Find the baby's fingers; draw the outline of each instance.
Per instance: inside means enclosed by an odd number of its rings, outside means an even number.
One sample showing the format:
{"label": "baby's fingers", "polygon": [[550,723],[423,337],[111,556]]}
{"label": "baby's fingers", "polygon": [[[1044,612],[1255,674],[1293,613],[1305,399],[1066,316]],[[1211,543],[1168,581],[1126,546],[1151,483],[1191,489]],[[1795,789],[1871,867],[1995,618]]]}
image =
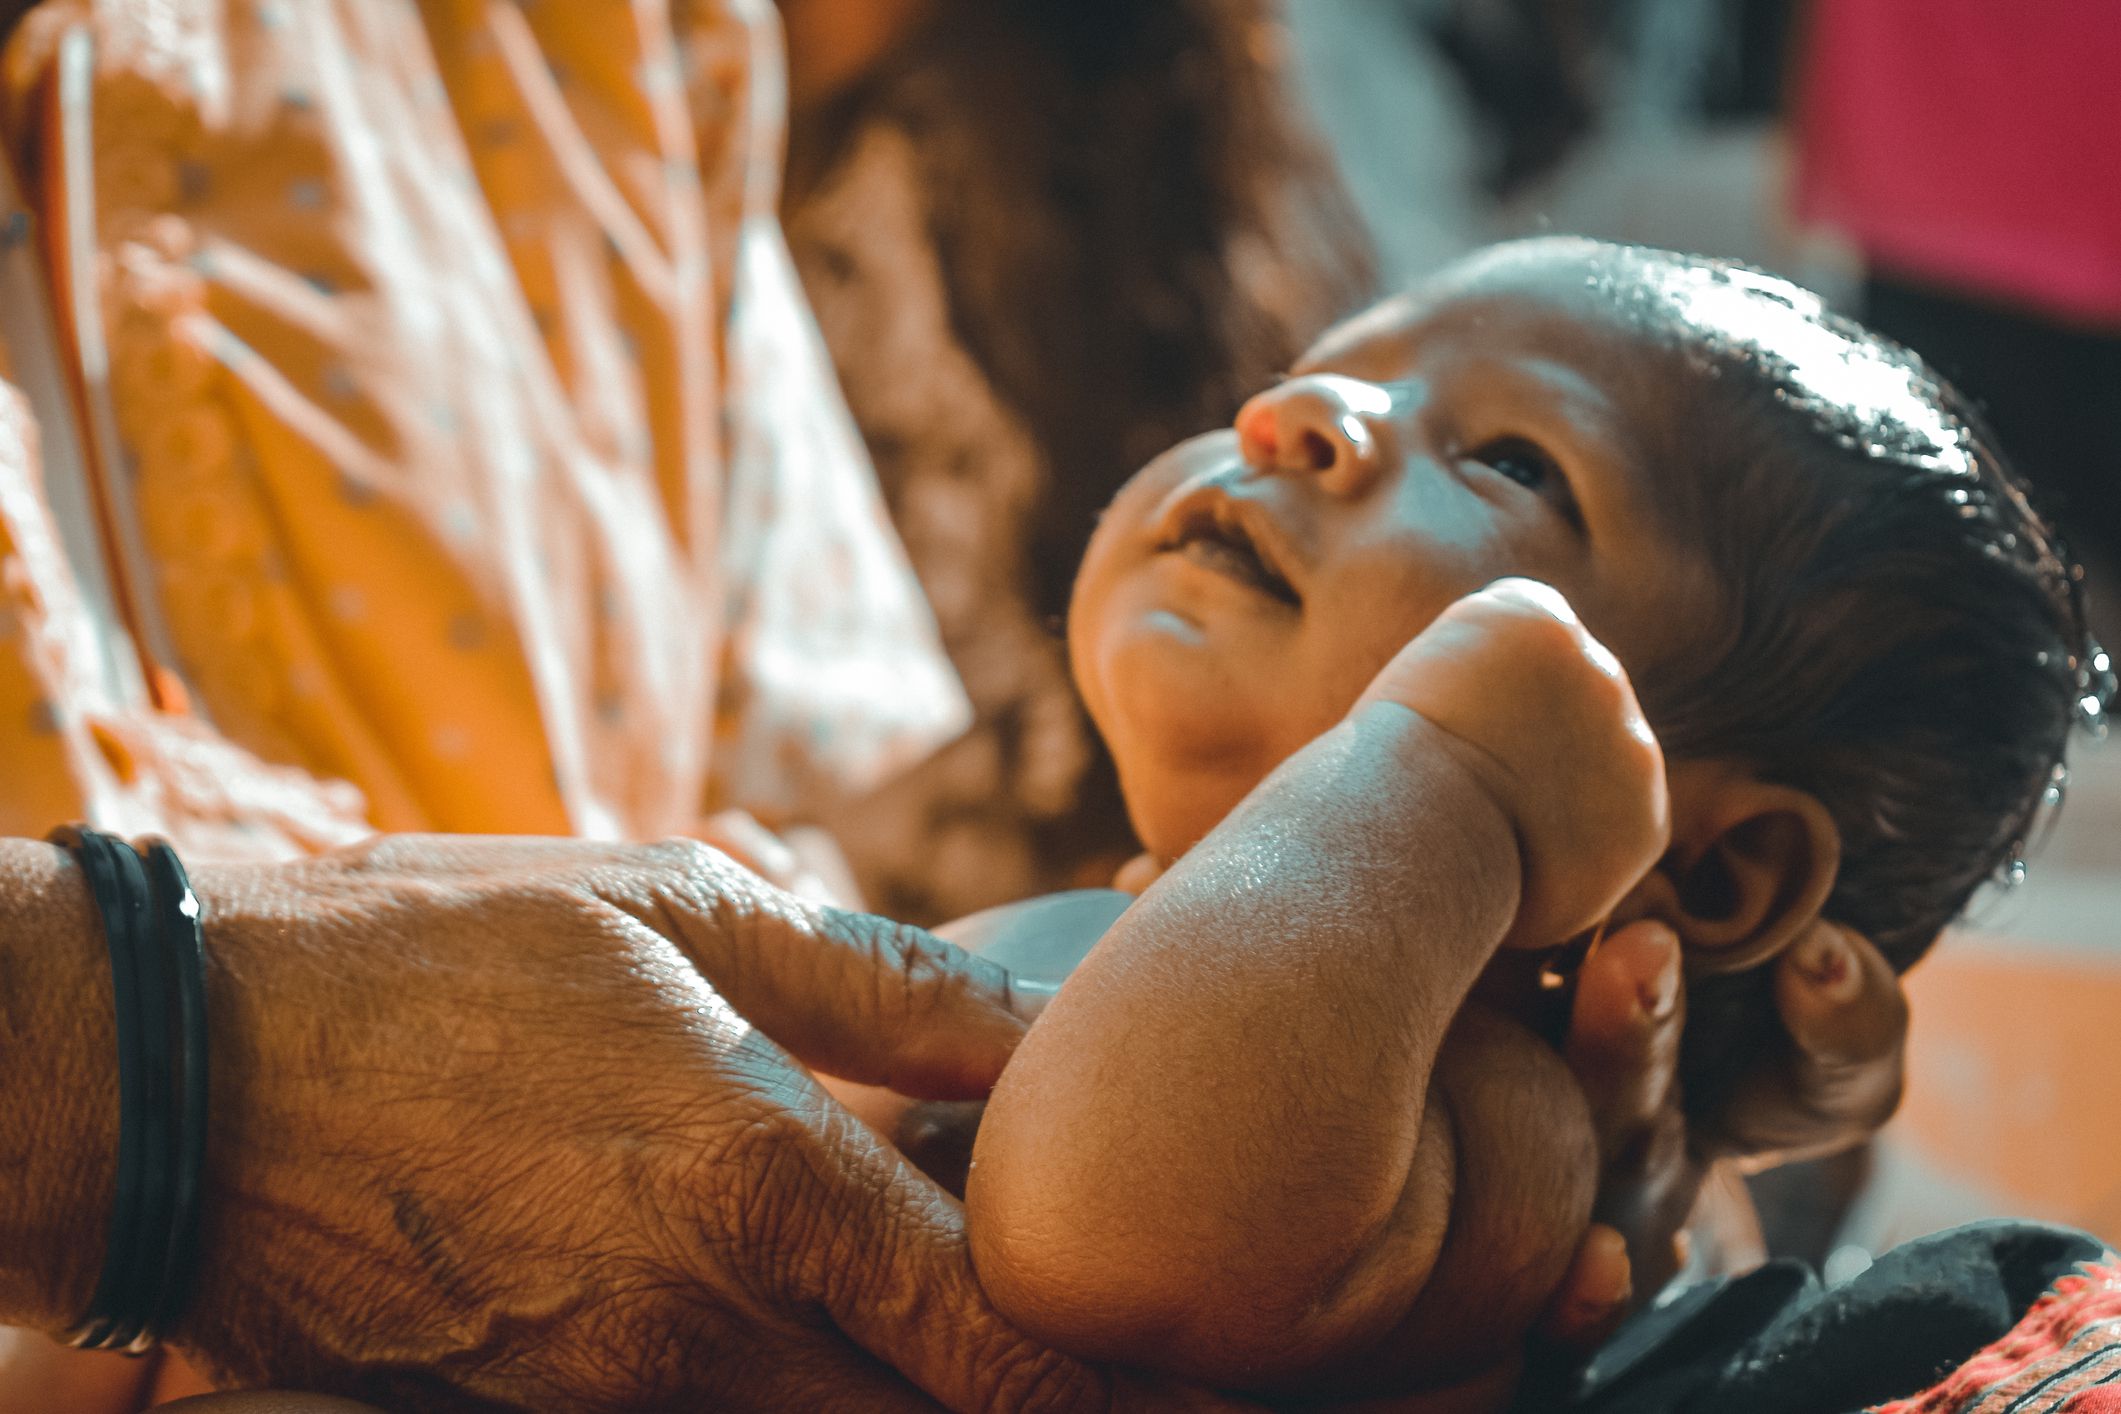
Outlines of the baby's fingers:
{"label": "baby's fingers", "polygon": [[1625,1239],[1616,1228],[1595,1222],[1584,1236],[1561,1283],[1539,1321],[1537,1332],[1542,1339],[1579,1355],[1587,1355],[1609,1337],[1627,1313],[1632,1296],[1632,1272]]}
{"label": "baby's fingers", "polygon": [[1908,1025],[1908,1007],[1898,980],[1882,953],[1857,932],[1822,920],[1788,951],[1778,967],[1777,996],[1782,1016],[1813,1079],[1827,1081],[1856,1070],[1875,1077],[1881,1064],[1897,1078]]}
{"label": "baby's fingers", "polygon": [[1587,1098],[1598,1142],[1601,1168],[1595,1216],[1623,1235],[1634,1279],[1642,1291],[1655,1291],[1678,1265],[1673,1244],[1694,1201],[1701,1173],[1689,1150],[1687,1125],[1678,1104],[1677,1063],[1684,1012],[1679,939],[1667,925],[1646,919],[1619,930],[1591,951],[1578,975],[1566,1057]]}
{"label": "baby's fingers", "polygon": [[1784,1053],[1765,1059],[1745,1078],[1718,1119],[1718,1140],[1726,1150],[1749,1158],[1771,1156],[1777,1161],[1844,1148],[1874,1132],[1897,1108],[1903,1081],[1908,1006],[1898,979],[1880,951],[1857,932],[1820,921],[1778,961],[1775,982],[1777,1005],[1791,1042]]}

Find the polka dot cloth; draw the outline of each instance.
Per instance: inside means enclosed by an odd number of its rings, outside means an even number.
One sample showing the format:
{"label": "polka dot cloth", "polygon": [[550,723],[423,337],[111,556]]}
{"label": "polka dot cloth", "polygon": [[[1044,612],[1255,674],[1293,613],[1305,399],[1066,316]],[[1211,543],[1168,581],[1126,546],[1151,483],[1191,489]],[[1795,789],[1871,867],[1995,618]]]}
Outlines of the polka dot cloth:
{"label": "polka dot cloth", "polygon": [[[881,778],[963,728],[967,709],[886,522],[773,222],[781,113],[776,24],[769,1],[168,0],[149,7],[47,0],[16,34],[5,73],[14,110],[36,112],[69,27],[91,31],[97,268],[119,432],[150,565],[134,569],[162,606],[186,680],[216,728],[253,754],[357,785],[377,826],[642,836],[676,833],[725,804],[784,816]],[[71,701],[62,691],[47,714],[0,700],[0,735],[64,741]],[[61,212],[63,161],[32,204]]]}
{"label": "polka dot cloth", "polygon": [[[322,783],[296,769],[269,766],[207,730],[193,717],[159,713],[107,673],[98,624],[77,586],[42,490],[43,477],[28,408],[12,388],[0,383],[0,742],[8,765],[0,795],[0,834],[40,835],[58,823],[85,818],[122,833],[163,833],[193,860],[280,858],[350,842],[368,833],[358,793],[343,785]],[[11,295],[27,272],[11,267],[5,277]],[[0,378],[12,376],[7,357],[0,353]]]}

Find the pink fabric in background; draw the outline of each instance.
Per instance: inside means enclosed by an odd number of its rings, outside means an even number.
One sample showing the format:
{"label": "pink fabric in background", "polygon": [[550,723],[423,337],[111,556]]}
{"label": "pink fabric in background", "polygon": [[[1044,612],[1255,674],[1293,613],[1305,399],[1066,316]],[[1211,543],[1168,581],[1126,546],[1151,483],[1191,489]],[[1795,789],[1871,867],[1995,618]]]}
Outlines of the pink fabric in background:
{"label": "pink fabric in background", "polygon": [[2030,304],[2079,323],[2121,324],[2121,0],[1816,0],[1800,70],[1798,198],[1799,215],[1848,233],[1876,266],[1979,294]]}

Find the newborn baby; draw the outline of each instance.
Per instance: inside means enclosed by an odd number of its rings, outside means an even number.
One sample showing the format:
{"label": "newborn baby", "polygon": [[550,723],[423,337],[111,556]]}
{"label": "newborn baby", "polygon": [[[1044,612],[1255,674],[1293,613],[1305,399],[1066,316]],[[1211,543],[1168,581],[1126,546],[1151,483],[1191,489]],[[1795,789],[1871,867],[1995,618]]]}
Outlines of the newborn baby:
{"label": "newborn baby", "polygon": [[[1511,1359],[1588,1225],[1596,1175],[1590,1120],[1550,1041],[1555,981],[1600,928],[1655,917],[1682,940],[1691,1008],[1681,1072],[1689,1109],[1711,1105],[1774,1016],[1764,966],[1822,915],[1865,932],[1903,969],[2025,841],[2075,720],[2100,694],[2074,572],[1953,395],[1911,356],[1830,315],[1804,291],[1744,269],[1652,251],[1550,239],[1495,248],[1330,332],[1282,385],[1138,473],[1104,516],[1080,572],[1068,631],[1077,681],[1118,765],[1135,829],[1167,871],[1094,943],[1013,1058],[986,1110],[966,1185],[967,1225],[980,1281],[1013,1322],[1061,1348],[1273,1397],[1383,1397],[1448,1386]],[[905,1108],[842,1090],[887,1135]]]}

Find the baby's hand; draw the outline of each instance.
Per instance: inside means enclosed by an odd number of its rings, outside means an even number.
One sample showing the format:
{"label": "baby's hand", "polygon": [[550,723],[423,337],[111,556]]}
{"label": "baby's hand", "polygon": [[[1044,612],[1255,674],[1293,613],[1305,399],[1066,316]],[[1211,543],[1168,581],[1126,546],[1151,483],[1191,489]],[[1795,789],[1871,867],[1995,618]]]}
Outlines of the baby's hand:
{"label": "baby's hand", "polygon": [[1458,601],[1394,657],[1367,689],[1354,710],[1382,701],[1406,706],[1472,749],[1466,754],[1517,831],[1524,880],[1518,918],[1503,946],[1533,948],[1558,944],[1599,923],[1656,862],[1669,842],[1669,811],[1663,758],[1623,670],[1609,650],[1590,636],[1558,591],[1532,580],[1506,578]]}

